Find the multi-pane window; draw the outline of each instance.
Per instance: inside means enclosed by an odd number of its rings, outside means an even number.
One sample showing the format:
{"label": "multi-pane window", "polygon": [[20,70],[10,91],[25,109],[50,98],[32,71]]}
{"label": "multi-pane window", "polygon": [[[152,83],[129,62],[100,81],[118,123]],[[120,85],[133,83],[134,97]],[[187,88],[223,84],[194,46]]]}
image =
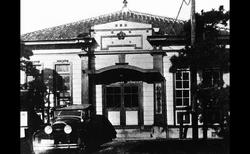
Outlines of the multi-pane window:
{"label": "multi-pane window", "polygon": [[190,104],[190,72],[188,71],[178,71],[175,76],[175,103],[177,107],[189,106]]}
{"label": "multi-pane window", "polygon": [[[59,96],[62,97],[71,97],[71,79],[70,64],[56,64],[55,67],[56,74],[55,72],[54,76],[56,80],[57,91],[58,89],[60,92]],[[61,86],[63,86],[60,89],[58,88]],[[58,85],[58,84],[62,84],[62,85]]]}
{"label": "multi-pane window", "polygon": [[190,71],[188,70],[178,70],[175,74],[174,78],[175,84],[175,91],[174,89],[175,97],[175,110],[176,124],[180,124],[181,122],[181,120],[183,120],[183,124],[190,124],[190,119],[191,117],[189,112],[187,108],[191,106],[191,102],[190,81]]}
{"label": "multi-pane window", "polygon": [[127,85],[107,86],[106,89],[106,94],[105,92],[106,98],[106,106],[109,108],[121,108],[119,107],[131,108],[138,107],[139,105],[139,93],[138,95],[139,89],[137,85],[132,85],[128,84],[129,85]]}
{"label": "multi-pane window", "polygon": [[121,87],[106,87],[106,104],[108,108],[119,108],[121,105]]}
{"label": "multi-pane window", "polygon": [[130,108],[134,107],[138,107],[138,98],[139,100],[138,93],[138,86],[125,86],[124,89],[124,106]]}

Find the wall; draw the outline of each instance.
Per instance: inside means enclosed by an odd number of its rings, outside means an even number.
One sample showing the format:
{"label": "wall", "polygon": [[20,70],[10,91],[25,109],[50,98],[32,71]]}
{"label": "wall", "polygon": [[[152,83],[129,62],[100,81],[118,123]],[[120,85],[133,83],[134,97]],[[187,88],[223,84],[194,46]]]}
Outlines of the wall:
{"label": "wall", "polygon": [[[121,20],[117,21],[93,26],[92,28],[94,31],[92,34],[95,38],[99,46],[98,46],[96,50],[97,52],[102,51],[117,51],[136,50],[150,50],[153,48],[152,47],[147,40],[146,42],[147,35],[148,36],[152,34],[152,28],[151,24],[146,24],[142,23],[132,22]],[[123,39],[118,39],[117,34],[121,32],[125,34],[125,38]]]}
{"label": "wall", "polygon": [[130,64],[129,65],[135,66],[138,67],[145,69],[153,69],[153,57],[149,54],[127,54],[126,57],[126,62]]}
{"label": "wall", "polygon": [[153,125],[154,121],[154,97],[153,88],[153,84],[148,84],[144,82],[143,83],[143,107],[144,105],[143,111],[144,125]]}
{"label": "wall", "polygon": [[103,105],[102,102],[103,104],[102,99],[103,99],[102,96],[102,85],[96,85],[96,114],[98,114],[102,115],[103,114],[102,110],[103,112]]}
{"label": "wall", "polygon": [[73,100],[73,104],[81,104],[81,60],[78,54],[81,51],[78,49],[64,49],[60,50],[33,50],[33,54],[35,54],[29,58],[31,58],[31,61],[40,61],[40,64],[42,64],[44,69],[48,68],[49,69],[53,69],[54,71],[54,65],[57,61],[58,60],[68,60],[72,65],[72,78]]}
{"label": "wall", "polygon": [[95,66],[96,70],[106,67],[114,65],[119,62],[118,57],[118,55],[96,55],[95,60]]}
{"label": "wall", "polygon": [[173,77],[173,73],[171,73],[170,74],[169,69],[171,65],[170,58],[174,55],[178,53],[170,52],[172,53],[167,53],[167,56],[164,56],[163,59],[164,75],[164,76],[166,80],[166,96],[167,118],[167,124],[169,125],[173,125],[174,123],[174,98],[173,89],[174,91],[173,82],[174,84]]}

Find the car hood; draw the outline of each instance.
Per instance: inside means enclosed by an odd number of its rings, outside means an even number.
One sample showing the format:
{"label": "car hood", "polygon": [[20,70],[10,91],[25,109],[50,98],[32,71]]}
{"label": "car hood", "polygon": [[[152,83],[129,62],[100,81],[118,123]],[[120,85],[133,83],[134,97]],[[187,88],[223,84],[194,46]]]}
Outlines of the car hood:
{"label": "car hood", "polygon": [[78,117],[58,117],[53,121],[53,125],[60,123],[64,123],[65,125],[67,124],[71,125],[69,124],[80,123],[81,121],[82,120]]}

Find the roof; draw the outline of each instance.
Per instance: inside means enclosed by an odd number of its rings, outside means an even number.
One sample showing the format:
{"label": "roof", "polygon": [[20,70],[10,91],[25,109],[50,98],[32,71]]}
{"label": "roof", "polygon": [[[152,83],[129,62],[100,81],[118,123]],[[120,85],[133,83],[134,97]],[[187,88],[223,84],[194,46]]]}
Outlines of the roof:
{"label": "roof", "polygon": [[74,39],[80,34],[88,32],[91,27],[92,26],[100,24],[103,24],[116,21],[123,20],[143,23],[152,24],[152,27],[159,27],[163,33],[171,35],[178,35],[182,30],[185,21],[181,20],[176,20],[175,22],[175,19],[162,16],[160,16],[144,13],[128,10],[130,9],[122,9],[122,10],[108,14],[103,15],[86,19],[75,22],[70,23],[57,26],[40,30],[24,34],[21,36],[21,40],[24,41],[32,41],[53,40],[57,40]]}
{"label": "roof", "polygon": [[58,109],[56,110],[83,110],[88,108],[91,107],[91,104],[74,104],[72,105]]}

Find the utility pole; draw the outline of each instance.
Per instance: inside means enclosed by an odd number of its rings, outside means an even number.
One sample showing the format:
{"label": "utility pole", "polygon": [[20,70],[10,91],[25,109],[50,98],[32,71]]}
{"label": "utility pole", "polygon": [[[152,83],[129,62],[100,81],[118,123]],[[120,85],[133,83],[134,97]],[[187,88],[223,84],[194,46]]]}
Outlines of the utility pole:
{"label": "utility pole", "polygon": [[195,0],[192,0],[191,5],[191,46],[193,46],[195,42],[195,34],[196,36],[195,31],[196,26],[195,13]]}
{"label": "utility pole", "polygon": [[[198,138],[198,122],[197,105],[197,73],[197,69],[195,65],[196,64],[192,65],[191,65],[190,69],[191,77],[191,88],[192,112],[192,134],[193,140],[197,140]],[[191,0],[191,47],[193,48],[195,44],[196,36],[195,30],[196,26],[195,13],[195,0]]]}

